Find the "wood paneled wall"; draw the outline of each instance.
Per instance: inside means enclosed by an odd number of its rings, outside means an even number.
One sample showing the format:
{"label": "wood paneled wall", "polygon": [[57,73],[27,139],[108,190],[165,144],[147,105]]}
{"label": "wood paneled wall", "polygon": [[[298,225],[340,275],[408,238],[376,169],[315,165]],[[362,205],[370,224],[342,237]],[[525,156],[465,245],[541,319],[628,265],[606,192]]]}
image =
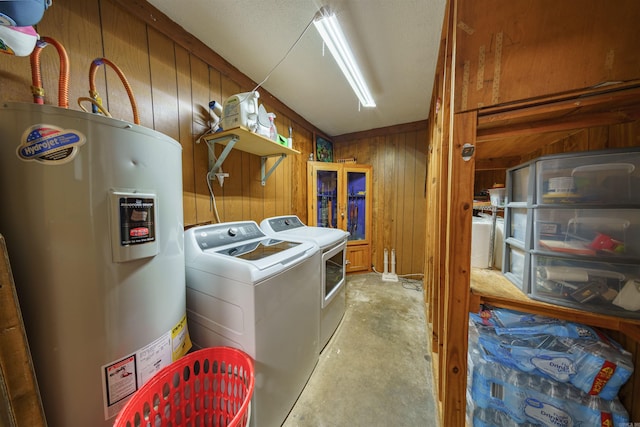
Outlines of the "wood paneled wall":
{"label": "wood paneled wall", "polygon": [[[232,94],[253,89],[254,83],[228,65],[221,62],[215,53],[200,46],[197,41],[173,24],[162,20],[161,13],[153,16],[161,22],[153,26],[130,13],[151,7],[145,1],[115,2],[107,0],[56,0],[37,27],[39,35],[51,37],[63,45],[70,59],[69,109],[79,110],[76,99],[88,96],[90,63],[96,58],[106,57],[121,69],[133,89],[142,126],[152,128],[179,141],[183,149],[184,226],[215,221],[206,180],[208,164],[208,151],[205,143],[198,143],[199,138],[209,127],[211,119],[208,107],[209,100],[221,102]],[[294,148],[302,153],[298,156],[288,156],[262,187],[260,180],[260,158],[234,149],[222,166],[224,171],[230,174],[222,187],[216,182],[212,184],[221,221],[252,220],[259,222],[265,217],[293,213],[306,218],[306,187],[299,184],[305,182],[306,160],[313,149],[313,134],[319,131],[263,90],[260,97],[268,110],[277,113],[276,124],[281,129],[293,128]],[[0,55],[0,96],[3,101],[32,102],[30,58]],[[100,67],[96,77],[96,84],[105,106],[114,118],[133,121],[131,104],[122,83],[115,72],[107,67]],[[41,55],[41,67],[46,103],[58,105],[58,56],[54,47],[45,47]],[[162,28],[177,35],[175,39],[162,32]],[[276,160],[269,159],[267,166]]]}
{"label": "wood paneled wall", "polygon": [[[396,128],[394,133],[379,134],[375,132],[369,132],[340,136],[334,146],[334,159],[356,159],[359,164],[369,164],[373,166],[373,204],[372,263],[376,271],[382,272],[384,268],[383,257],[385,248],[389,249],[389,263],[391,259],[391,250],[396,249],[396,274],[401,275],[423,274],[424,270],[425,228],[426,170],[428,139],[426,121]],[[409,276],[409,278],[420,279],[420,276]]]}
{"label": "wood paneled wall", "polygon": [[[105,57],[122,69],[134,92],[142,126],[152,128],[179,141],[183,149],[183,198],[185,226],[216,222],[207,185],[208,151],[205,143],[198,143],[199,138],[209,127],[211,118],[207,107],[210,100],[222,101],[232,94],[253,89],[256,84],[143,0],[56,0],[37,27],[39,35],[52,37],[64,46],[70,58],[69,108],[79,110],[76,99],[88,96],[90,63],[96,58]],[[426,169],[427,124],[422,123],[338,137],[334,144],[336,158],[356,157],[359,163],[372,164],[374,181],[373,210],[374,215],[373,262],[378,272],[383,270],[383,250],[395,248],[398,262],[396,268],[398,274],[422,273],[424,252],[424,193]],[[279,165],[263,187],[260,182],[260,158],[234,149],[221,167],[229,176],[222,187],[216,182],[211,182],[221,222],[250,219],[260,222],[265,217],[295,213],[301,218],[307,218],[306,162],[313,150],[315,135],[323,133],[265,91],[261,90],[261,100],[267,109],[276,113],[276,123],[279,129],[293,128],[293,148],[301,152],[299,156],[289,156]],[[0,55],[0,99],[4,101],[32,102],[30,58]],[[97,73],[96,85],[105,106],[114,118],[133,121],[131,105],[123,85],[113,70],[103,66]],[[47,104],[57,104],[58,70],[59,58],[53,46],[42,49],[41,66]],[[276,160],[269,159],[267,168]]]}
{"label": "wood paneled wall", "polygon": [[606,1],[565,0],[561,2],[553,0],[521,0],[516,3],[499,0],[486,0],[481,2],[465,1],[457,2],[455,84],[454,107],[456,112],[595,86],[605,82],[626,81],[637,78],[640,72],[640,58],[637,54],[637,42],[640,38],[640,27],[636,24],[640,18],[640,11],[636,0],[617,0],[614,7]]}

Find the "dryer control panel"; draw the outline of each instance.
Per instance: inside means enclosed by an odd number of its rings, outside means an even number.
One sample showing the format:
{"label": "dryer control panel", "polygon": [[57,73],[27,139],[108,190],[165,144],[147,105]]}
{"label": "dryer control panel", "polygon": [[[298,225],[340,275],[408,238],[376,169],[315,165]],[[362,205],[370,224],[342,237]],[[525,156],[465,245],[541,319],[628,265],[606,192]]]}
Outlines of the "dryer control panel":
{"label": "dryer control panel", "polygon": [[[303,227],[305,226],[300,220],[297,216],[287,216],[285,217],[279,217],[268,219],[267,223],[273,232],[279,232],[293,229]],[[263,222],[261,225],[265,223]]]}

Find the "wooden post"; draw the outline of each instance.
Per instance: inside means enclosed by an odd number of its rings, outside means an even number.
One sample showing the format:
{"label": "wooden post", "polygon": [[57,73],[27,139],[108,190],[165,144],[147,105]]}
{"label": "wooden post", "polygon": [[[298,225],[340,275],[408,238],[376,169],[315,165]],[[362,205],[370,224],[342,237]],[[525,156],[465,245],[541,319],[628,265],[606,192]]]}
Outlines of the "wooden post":
{"label": "wooden post", "polygon": [[471,233],[473,202],[473,190],[475,166],[472,149],[475,145],[476,123],[476,111],[454,115],[453,131],[449,154],[449,170],[448,207],[446,241],[446,259],[444,301],[444,364],[442,372],[445,377],[442,382],[443,388],[443,421],[445,426],[464,426],[465,420],[467,373],[467,353],[470,274]]}

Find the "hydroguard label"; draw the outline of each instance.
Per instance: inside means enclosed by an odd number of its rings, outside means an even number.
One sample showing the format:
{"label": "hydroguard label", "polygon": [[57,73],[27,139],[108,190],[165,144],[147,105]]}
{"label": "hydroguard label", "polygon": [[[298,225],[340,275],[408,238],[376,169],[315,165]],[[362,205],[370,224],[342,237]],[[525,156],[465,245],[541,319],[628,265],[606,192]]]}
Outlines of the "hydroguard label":
{"label": "hydroguard label", "polygon": [[86,142],[85,136],[81,133],[75,130],[63,129],[56,126],[44,124],[37,124],[27,129],[23,134],[21,142],[17,149],[17,154],[19,158],[25,161],[29,161],[34,160],[42,163],[53,164],[60,164],[69,162],[76,156],[80,146]]}

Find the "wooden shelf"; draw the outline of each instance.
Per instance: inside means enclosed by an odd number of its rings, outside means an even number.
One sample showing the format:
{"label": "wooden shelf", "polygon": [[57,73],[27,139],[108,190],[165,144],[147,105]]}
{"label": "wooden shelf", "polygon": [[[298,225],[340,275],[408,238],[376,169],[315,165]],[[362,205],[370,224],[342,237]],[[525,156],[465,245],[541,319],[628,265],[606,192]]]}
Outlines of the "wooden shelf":
{"label": "wooden shelf", "polygon": [[481,303],[499,307],[545,315],[570,321],[622,332],[640,343],[640,320],[628,319],[583,311],[531,299],[506,278],[499,270],[471,268],[471,296],[469,306],[470,311],[477,312]]}
{"label": "wooden shelf", "polygon": [[213,141],[225,146],[231,142],[234,136],[238,139],[232,148],[263,157],[277,156],[283,154],[300,154],[300,152],[287,147],[263,136],[252,132],[246,128],[239,127],[205,136],[203,139],[208,142]]}
{"label": "wooden shelf", "polygon": [[[226,158],[233,148],[261,157],[261,182],[264,187],[266,180],[284,158],[290,154],[300,154],[299,151],[289,148],[270,139],[252,132],[246,128],[239,127],[208,135],[202,138],[208,144],[211,163],[209,175],[210,180],[217,174]],[[266,159],[270,157],[279,157],[271,168],[267,172],[265,167]],[[215,144],[219,144],[224,147],[222,152],[219,157],[215,155]]]}

